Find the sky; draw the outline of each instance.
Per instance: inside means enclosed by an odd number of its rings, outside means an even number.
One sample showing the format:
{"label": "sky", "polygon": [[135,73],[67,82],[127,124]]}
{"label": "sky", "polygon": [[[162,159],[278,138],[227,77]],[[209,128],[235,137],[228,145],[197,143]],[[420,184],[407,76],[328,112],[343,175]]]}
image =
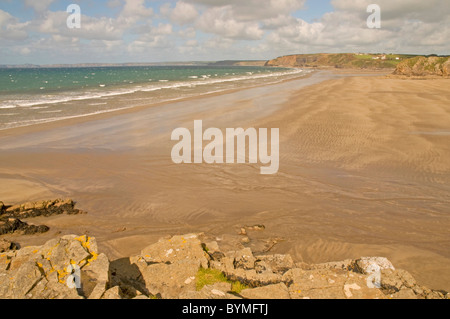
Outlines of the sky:
{"label": "sky", "polygon": [[[265,60],[288,54],[317,53],[350,53],[354,52],[436,54],[450,54],[450,0],[227,0],[182,0],[178,1],[144,0],[0,0],[0,64],[51,64],[148,62],[242,60]],[[373,12],[367,12],[368,5],[374,3],[380,7],[380,28],[369,28],[366,21]],[[66,20],[75,21],[67,9],[70,4],[77,4],[80,9],[80,28],[69,28]]]}

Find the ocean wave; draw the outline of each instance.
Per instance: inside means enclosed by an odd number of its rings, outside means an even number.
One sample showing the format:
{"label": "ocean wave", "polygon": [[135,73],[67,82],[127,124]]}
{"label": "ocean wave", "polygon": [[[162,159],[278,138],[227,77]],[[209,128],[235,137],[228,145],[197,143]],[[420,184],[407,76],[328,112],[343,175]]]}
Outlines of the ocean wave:
{"label": "ocean wave", "polygon": [[[268,73],[252,73],[248,72],[240,75],[233,75],[229,72],[227,76],[217,77],[213,77],[209,74],[203,74],[202,77],[196,76],[189,76],[190,80],[155,82],[136,85],[131,87],[110,88],[99,90],[100,89],[79,93],[55,94],[51,96],[47,95],[40,95],[32,99],[27,99],[5,100],[0,103],[0,109],[28,108],[32,109],[47,108],[48,106],[39,107],[38,105],[47,104],[69,103],[76,101],[95,99],[105,101],[111,97],[142,92],[150,92],[160,90],[168,90],[182,88],[192,88],[200,86],[212,85],[211,90],[201,93],[200,95],[223,91],[231,88],[229,85],[221,88],[220,84],[234,82],[249,81],[250,86],[257,84],[257,80],[261,79],[274,78],[273,82],[281,81],[288,76],[299,74],[306,74],[310,72],[299,69],[289,69]],[[24,126],[63,119],[62,117],[53,117],[46,119],[25,119],[21,122],[14,122],[8,123],[7,127]],[[70,118],[90,115],[118,110],[135,106],[133,105],[127,105],[127,107],[122,107],[104,110],[91,110],[95,111],[84,114],[77,114],[64,118]],[[104,102],[98,103],[94,101],[89,106],[108,105]],[[169,100],[162,98],[164,101],[177,100],[186,96],[185,95]],[[41,113],[61,113],[58,111],[38,112]],[[186,92],[187,96],[190,93]]]}

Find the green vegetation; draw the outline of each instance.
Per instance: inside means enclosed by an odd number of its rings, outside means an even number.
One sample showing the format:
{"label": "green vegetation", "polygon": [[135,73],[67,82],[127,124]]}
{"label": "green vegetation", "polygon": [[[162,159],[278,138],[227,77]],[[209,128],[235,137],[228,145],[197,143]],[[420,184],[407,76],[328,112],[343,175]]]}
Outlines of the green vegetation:
{"label": "green vegetation", "polygon": [[244,289],[250,288],[248,286],[238,281],[231,281],[227,279],[223,272],[218,270],[214,269],[207,268],[209,269],[200,268],[196,276],[196,290],[200,290],[206,285],[211,285],[215,283],[222,282],[231,283],[232,287],[230,292],[239,293]]}
{"label": "green vegetation", "polygon": [[278,58],[267,62],[266,65],[275,66],[282,65],[280,66],[314,67],[327,67],[359,69],[395,69],[399,63],[405,60],[416,57],[416,55],[404,54],[392,54],[378,53],[374,54],[366,53],[341,53],[337,54],[308,54],[292,55]]}

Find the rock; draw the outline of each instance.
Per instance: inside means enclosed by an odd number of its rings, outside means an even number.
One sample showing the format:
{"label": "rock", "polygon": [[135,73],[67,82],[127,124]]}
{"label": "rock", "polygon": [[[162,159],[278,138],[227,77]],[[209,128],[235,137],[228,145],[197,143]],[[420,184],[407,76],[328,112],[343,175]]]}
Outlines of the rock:
{"label": "rock", "polygon": [[394,266],[392,264],[387,258],[383,257],[361,257],[361,258],[353,262],[355,271],[356,271],[366,274],[370,274],[379,271],[387,269],[390,269],[395,270]]}
{"label": "rock", "polygon": [[256,258],[254,257],[250,248],[245,248],[243,249],[238,251],[234,253],[234,264],[235,268],[241,268],[246,270],[253,269],[254,269],[255,265]]}
{"label": "rock", "polygon": [[311,265],[303,264],[298,268],[309,269],[332,269],[349,270],[354,271],[355,269],[355,261],[350,259],[345,259],[347,260],[340,261],[330,262]]}
{"label": "rock", "polygon": [[202,247],[210,256],[217,252],[220,252],[220,249],[218,243],[215,241],[209,241],[209,242],[202,244]]}
{"label": "rock", "polygon": [[75,204],[71,199],[66,200],[56,199],[58,200],[32,202],[28,202],[21,204],[11,206],[7,208],[2,204],[0,211],[0,235],[4,234],[13,233],[17,231],[27,235],[45,232],[49,230],[48,226],[43,225],[37,226],[22,222],[21,219],[42,216],[48,216],[66,213],[67,214],[79,214],[84,212],[74,208]]}
{"label": "rock", "polygon": [[169,239],[160,239],[158,242],[143,249],[140,256],[148,263],[173,263],[184,260],[189,260],[196,263],[199,267],[208,268],[209,256],[204,250],[201,242],[198,237],[198,234],[189,234],[182,236],[174,236]]}
{"label": "rock", "polygon": [[3,202],[1,200],[0,203],[0,215],[5,208],[5,206]]}
{"label": "rock", "polygon": [[18,248],[16,244],[12,242],[5,239],[0,239],[0,253],[10,251],[10,250],[14,250]]}
{"label": "rock", "polygon": [[124,294],[128,297],[133,297],[139,294],[144,294],[148,295],[150,294],[147,289],[141,273],[140,267],[143,269],[148,266],[144,259],[140,257],[134,257],[130,258],[122,258],[115,260],[110,263],[109,271],[110,281],[111,286],[120,286]]}
{"label": "rock", "polygon": [[15,218],[10,218],[5,221],[1,223],[0,224],[0,235],[9,234],[11,234],[17,232],[27,235],[38,233],[43,233],[48,231],[50,227],[43,225],[38,225],[40,226],[32,225],[27,224],[29,223],[23,222],[19,219]]}
{"label": "rock", "polygon": [[101,299],[104,294],[106,291],[107,283],[105,282],[100,282],[96,284],[89,295],[88,299]]}
{"label": "rock", "polygon": [[240,292],[241,296],[246,299],[290,299],[290,295],[287,287],[283,282],[278,284],[274,284],[250,289],[245,289]]}
{"label": "rock", "polygon": [[295,267],[295,263],[290,255],[274,254],[276,255],[270,255],[256,256],[257,260],[255,265],[255,269],[259,272],[270,271],[274,273],[282,274],[288,270]]}
{"label": "rock", "polygon": [[434,291],[425,287],[418,285],[416,281],[410,273],[404,270],[398,269],[399,270],[386,269],[381,271],[381,289],[385,294],[389,294],[393,295],[393,298],[398,298],[405,299],[407,296],[410,300],[412,296],[411,292],[415,293],[415,298],[420,299],[441,299],[446,298],[444,294],[438,291]]}
{"label": "rock", "polygon": [[116,286],[109,289],[103,294],[102,299],[122,299],[122,292],[120,288],[121,287]]}
{"label": "rock", "polygon": [[[380,280],[381,278],[381,288],[388,294],[395,293],[399,291],[403,288],[413,288],[417,286],[415,279],[406,271],[402,270],[385,269],[381,271]],[[420,293],[422,292],[418,290]]]}
{"label": "rock", "polygon": [[[50,240],[41,246],[27,247],[18,250],[9,256],[9,267],[3,270],[5,275],[0,285],[4,289],[0,289],[0,298],[85,298],[94,293],[93,297],[98,298],[102,295],[108,281],[109,262],[104,254],[98,254],[96,239],[85,236],[68,235],[57,239]],[[69,284],[73,282],[73,287]]]}
{"label": "rock", "polygon": [[41,216],[48,216],[62,214],[64,213],[69,214],[81,214],[85,212],[75,208],[75,204],[73,200],[69,199],[65,200],[60,199],[56,199],[56,200],[29,202],[22,204],[12,206],[6,209],[6,213],[2,214],[2,218],[27,218]]}
{"label": "rock", "polygon": [[183,293],[178,297],[181,299],[240,299],[240,298],[228,292],[231,290],[231,283],[220,282],[212,285],[206,285],[199,291],[188,291]]}
{"label": "rock", "polygon": [[441,57],[433,56],[429,57],[419,56],[417,57],[411,58],[403,61],[398,64],[393,74],[395,75],[416,76],[427,76],[431,75],[436,76],[450,76],[450,57]]}
{"label": "rock", "polygon": [[198,262],[187,259],[170,264],[162,263],[149,264],[148,266],[141,268],[142,276],[149,294],[154,295],[159,295],[165,299],[177,299],[183,292],[195,290],[195,280],[187,280],[194,276],[194,279],[199,269]]}
{"label": "rock", "polygon": [[287,271],[283,276],[283,281],[288,286],[290,295],[292,299],[302,299],[306,297],[310,299],[346,299],[350,298],[355,299],[383,299],[387,297],[378,289],[374,288],[369,288],[366,283],[367,276],[338,269],[322,269],[304,270],[299,268],[295,268]]}
{"label": "rock", "polygon": [[245,226],[244,229],[247,230],[257,231],[261,231],[265,229],[265,226],[261,224],[257,224],[259,225],[247,226]]}
{"label": "rock", "polygon": [[[385,257],[363,257],[358,259],[312,265],[295,264],[290,255],[254,255],[250,248],[237,249],[224,253],[216,242],[203,243],[204,237],[199,233],[162,239],[156,243],[145,248],[140,255],[120,259],[110,262],[105,254],[99,252],[95,237],[70,235],[50,240],[41,246],[29,246],[10,251],[11,243],[4,240],[0,241],[4,251],[0,253],[0,298],[51,299],[59,298],[72,299],[82,298],[97,299],[143,299],[149,298],[229,299],[241,298],[254,299],[381,299],[385,298],[408,299],[448,299],[448,293],[429,289],[419,285],[409,273],[403,270],[396,270]],[[221,277],[220,282],[204,286],[201,290],[196,290],[198,271],[202,267],[221,270],[228,280]],[[249,287],[240,291],[240,295],[231,292],[231,284],[235,280]],[[379,288],[371,284],[374,275],[378,275]],[[70,205],[70,201],[59,205]]]}
{"label": "rock", "polygon": [[398,292],[392,295],[392,298],[395,299],[417,299],[417,297],[413,290],[411,289],[405,288],[398,291]]}

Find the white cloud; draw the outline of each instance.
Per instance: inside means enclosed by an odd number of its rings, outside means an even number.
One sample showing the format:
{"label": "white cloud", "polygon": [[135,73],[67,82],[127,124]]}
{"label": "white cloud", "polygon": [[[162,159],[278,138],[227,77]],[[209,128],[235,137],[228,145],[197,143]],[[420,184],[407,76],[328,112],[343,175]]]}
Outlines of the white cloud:
{"label": "white cloud", "polygon": [[182,38],[195,38],[197,33],[196,32],[195,28],[191,27],[190,27],[183,29],[179,30],[178,35]]}
{"label": "white cloud", "polygon": [[28,36],[26,30],[28,23],[20,23],[18,19],[7,12],[0,9],[0,39],[13,40],[17,41],[26,39]]}
{"label": "white cloud", "polygon": [[264,32],[257,22],[245,22],[239,21],[234,18],[232,10],[230,6],[225,7],[215,7],[207,9],[195,23],[196,27],[206,33],[212,33],[227,38],[245,40],[255,40],[263,38]]}
{"label": "white cloud", "polygon": [[182,1],[178,1],[173,9],[170,6],[170,4],[163,5],[161,8],[161,12],[166,16],[170,18],[172,22],[176,23],[180,25],[184,25],[195,21],[199,14],[197,10],[194,5]]}
{"label": "white cloud", "polygon": [[77,29],[78,28],[71,29],[67,27],[67,20],[68,14],[64,11],[59,11],[55,12],[48,12],[44,20],[34,20],[31,26],[34,31],[38,30],[40,32],[44,34],[49,34],[70,37],[74,37],[91,40],[93,39],[100,40],[119,40],[123,35],[124,29],[118,28],[118,24],[113,19],[104,17],[98,18],[82,15],[81,18],[81,28]]}
{"label": "white cloud", "polygon": [[[23,0],[25,5],[33,9],[36,14],[27,22],[21,14],[0,10],[0,52],[13,60],[15,54],[37,59],[80,59],[89,60],[99,58],[120,61],[146,61],[183,59],[200,60],[247,58],[267,59],[286,54],[318,52],[353,52],[357,51],[448,54],[450,50],[450,0],[376,0],[381,9],[381,29],[369,29],[366,24],[367,15],[366,8],[374,0],[331,0],[335,12],[329,12],[310,23],[297,17],[296,12],[304,7],[306,0],[182,0],[167,2],[161,6],[157,15],[149,5],[149,0],[107,0],[105,8],[110,15],[91,15],[83,1],[72,1],[81,4],[81,29],[70,29],[66,27],[67,12],[48,10],[55,0],[32,1]],[[66,3],[59,10],[65,10]]]}
{"label": "white cloud", "polygon": [[43,13],[48,10],[48,7],[56,0],[25,0],[25,5],[34,9],[35,12],[39,13]]}
{"label": "white cloud", "polygon": [[205,6],[218,8],[223,7],[229,7],[231,10],[234,18],[239,21],[260,21],[264,19],[276,18],[280,15],[288,15],[302,8],[307,0],[216,0],[187,0],[188,2],[205,5]]}
{"label": "white cloud", "polygon": [[126,0],[122,10],[119,15],[116,22],[122,28],[134,26],[138,22],[144,20],[148,20],[154,13],[152,8],[147,8],[145,5],[145,0]]}

